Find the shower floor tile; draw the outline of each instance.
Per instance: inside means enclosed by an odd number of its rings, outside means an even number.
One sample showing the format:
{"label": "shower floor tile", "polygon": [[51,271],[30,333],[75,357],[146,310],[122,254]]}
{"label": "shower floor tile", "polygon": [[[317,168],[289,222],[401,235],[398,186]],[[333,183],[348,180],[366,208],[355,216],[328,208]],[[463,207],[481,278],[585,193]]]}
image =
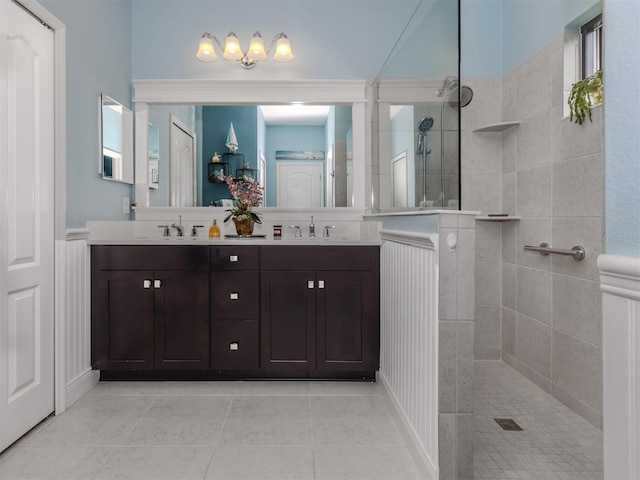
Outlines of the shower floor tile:
{"label": "shower floor tile", "polygon": [[[475,408],[474,457],[474,479],[555,479],[603,479],[602,446],[602,432],[501,361],[475,361],[474,382]],[[496,423],[495,418],[512,418],[524,431],[505,431]]]}

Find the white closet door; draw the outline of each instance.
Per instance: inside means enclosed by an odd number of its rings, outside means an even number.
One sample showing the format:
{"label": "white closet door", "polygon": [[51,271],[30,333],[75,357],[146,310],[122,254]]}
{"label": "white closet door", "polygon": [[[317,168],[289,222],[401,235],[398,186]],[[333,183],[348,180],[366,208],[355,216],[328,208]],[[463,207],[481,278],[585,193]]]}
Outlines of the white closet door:
{"label": "white closet door", "polygon": [[197,205],[197,193],[196,184],[197,184],[195,144],[195,134],[185,125],[176,118],[171,115],[171,123],[170,138],[171,146],[170,169],[170,205],[180,207],[192,207]]}
{"label": "white closet door", "polygon": [[0,312],[0,451],[7,447],[54,410],[54,116],[54,33],[12,1],[1,0],[0,5],[0,193]]}

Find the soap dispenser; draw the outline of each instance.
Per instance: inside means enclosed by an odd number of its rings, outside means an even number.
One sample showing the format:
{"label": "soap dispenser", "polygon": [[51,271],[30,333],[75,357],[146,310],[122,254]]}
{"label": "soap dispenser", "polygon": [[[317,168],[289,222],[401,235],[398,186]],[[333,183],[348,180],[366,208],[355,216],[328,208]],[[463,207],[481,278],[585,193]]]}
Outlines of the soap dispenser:
{"label": "soap dispenser", "polygon": [[217,220],[215,218],[210,228],[209,229],[209,238],[214,239],[218,239],[221,237],[221,233],[220,228],[217,224]]}

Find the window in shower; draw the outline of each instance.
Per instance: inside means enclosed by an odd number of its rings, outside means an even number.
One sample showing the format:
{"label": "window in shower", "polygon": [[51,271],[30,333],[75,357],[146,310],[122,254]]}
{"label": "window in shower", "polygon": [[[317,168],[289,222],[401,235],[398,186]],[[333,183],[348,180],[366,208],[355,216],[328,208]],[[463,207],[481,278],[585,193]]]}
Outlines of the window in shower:
{"label": "window in shower", "polygon": [[602,67],[603,35],[603,29],[602,14],[600,14],[580,27],[581,36],[582,64],[582,78],[589,77]]}

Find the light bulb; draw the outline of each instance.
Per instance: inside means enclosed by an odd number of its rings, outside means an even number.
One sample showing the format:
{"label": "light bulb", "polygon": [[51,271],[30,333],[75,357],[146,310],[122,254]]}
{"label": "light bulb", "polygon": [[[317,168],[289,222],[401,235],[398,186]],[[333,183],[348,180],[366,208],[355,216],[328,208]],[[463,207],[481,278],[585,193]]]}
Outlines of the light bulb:
{"label": "light bulb", "polygon": [[250,43],[249,50],[247,54],[252,60],[256,61],[260,61],[266,59],[267,55],[265,49],[264,42],[259,32],[256,32],[252,38]]}
{"label": "light bulb", "polygon": [[200,61],[207,62],[213,62],[217,60],[217,54],[216,54],[211,35],[207,33],[204,33],[200,41],[198,50],[196,56]]}
{"label": "light bulb", "polygon": [[282,33],[277,42],[276,47],[276,51],[273,57],[274,60],[280,62],[291,62],[294,58],[288,38]]}
{"label": "light bulb", "polygon": [[224,58],[228,60],[239,60],[243,57],[243,53],[241,49],[239,41],[236,35],[232,32],[230,32],[226,39],[225,48],[223,55]]}

